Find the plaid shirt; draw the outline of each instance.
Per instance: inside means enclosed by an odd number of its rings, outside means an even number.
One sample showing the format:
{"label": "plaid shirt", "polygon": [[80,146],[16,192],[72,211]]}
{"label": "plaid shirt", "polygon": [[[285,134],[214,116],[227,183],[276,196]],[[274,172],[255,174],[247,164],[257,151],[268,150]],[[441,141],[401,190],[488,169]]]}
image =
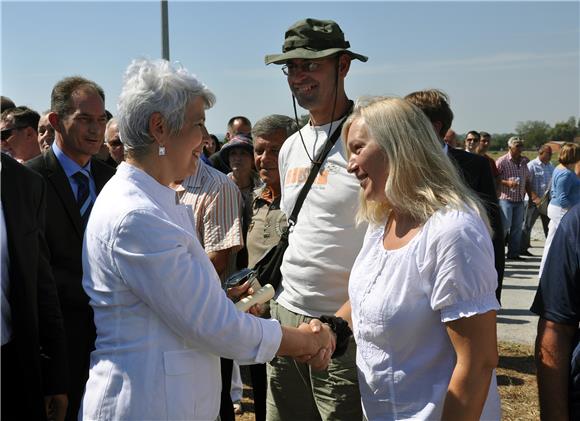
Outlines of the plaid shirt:
{"label": "plaid shirt", "polygon": [[525,188],[527,180],[529,183],[530,173],[527,166],[528,159],[526,160],[522,157],[519,163],[514,162],[510,152],[509,152],[495,161],[502,180],[506,180],[519,178],[520,181],[518,187],[510,188],[501,184],[500,189],[500,200],[506,200],[514,202],[523,202],[526,193]]}
{"label": "plaid shirt", "polygon": [[554,170],[554,166],[549,162],[546,164],[542,163],[539,158],[535,158],[527,164],[531,179],[531,190],[541,197],[543,196],[550,182]]}

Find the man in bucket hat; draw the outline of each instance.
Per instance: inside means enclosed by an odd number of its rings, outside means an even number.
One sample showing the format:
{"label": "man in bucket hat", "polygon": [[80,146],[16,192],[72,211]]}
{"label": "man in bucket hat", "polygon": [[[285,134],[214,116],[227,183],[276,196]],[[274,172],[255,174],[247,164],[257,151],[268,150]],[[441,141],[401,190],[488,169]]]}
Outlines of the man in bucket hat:
{"label": "man in bucket hat", "polygon": [[[271,308],[272,316],[285,325],[297,326],[321,315],[340,315],[339,311],[348,301],[348,279],[352,265],[361,246],[366,226],[355,226],[359,183],[355,177],[347,173],[346,151],[340,137],[325,160],[304,202],[292,231],[281,269],[283,279]],[[337,23],[330,20],[304,19],[292,25],[286,33],[282,54],[268,55],[264,62],[283,65],[282,70],[286,76],[294,100],[309,111],[310,120],[301,130],[288,138],[279,152],[279,167],[282,192],[281,209],[289,216],[313,163],[327,140],[351,111],[352,103],[344,91],[344,81],[353,58],[366,62],[368,58],[348,50],[350,45]],[[353,420],[362,419],[355,358],[357,352],[352,336],[346,354],[332,359],[327,372],[312,372],[307,366],[285,358],[277,358],[268,365],[268,395],[267,420]]]}

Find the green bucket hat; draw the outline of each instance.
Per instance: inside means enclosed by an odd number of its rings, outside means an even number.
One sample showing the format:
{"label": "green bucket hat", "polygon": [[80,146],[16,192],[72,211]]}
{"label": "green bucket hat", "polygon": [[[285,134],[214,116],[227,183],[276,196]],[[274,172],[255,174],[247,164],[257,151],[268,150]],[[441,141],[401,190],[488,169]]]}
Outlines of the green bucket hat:
{"label": "green bucket hat", "polygon": [[316,59],[330,56],[339,52],[343,52],[348,54],[354,59],[366,62],[368,57],[347,50],[350,46],[349,42],[345,40],[344,34],[337,23],[331,20],[319,20],[311,18],[298,21],[294,24],[286,31],[282,54],[267,55],[265,58],[265,64],[283,64],[292,59]]}

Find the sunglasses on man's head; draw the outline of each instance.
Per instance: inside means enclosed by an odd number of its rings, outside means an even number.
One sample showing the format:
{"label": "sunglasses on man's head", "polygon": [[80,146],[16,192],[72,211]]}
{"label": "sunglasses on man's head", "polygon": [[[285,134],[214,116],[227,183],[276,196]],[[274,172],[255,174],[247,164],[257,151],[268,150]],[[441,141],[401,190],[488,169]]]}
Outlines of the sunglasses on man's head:
{"label": "sunglasses on man's head", "polygon": [[20,126],[16,127],[8,128],[0,130],[0,137],[1,141],[5,141],[12,136],[14,130],[18,130],[26,127],[28,126]]}

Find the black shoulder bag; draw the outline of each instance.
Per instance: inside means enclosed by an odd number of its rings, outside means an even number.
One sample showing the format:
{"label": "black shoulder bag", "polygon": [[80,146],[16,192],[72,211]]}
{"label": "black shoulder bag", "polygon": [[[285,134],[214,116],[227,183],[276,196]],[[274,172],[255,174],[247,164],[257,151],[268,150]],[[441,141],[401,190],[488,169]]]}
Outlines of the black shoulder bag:
{"label": "black shoulder bag", "polygon": [[307,180],[300,192],[288,221],[288,225],[282,233],[279,243],[267,252],[254,266],[255,275],[261,285],[270,284],[277,290],[282,278],[280,270],[286,248],[287,250],[289,235],[292,228],[296,223],[298,214],[309,191],[318,173],[321,166],[340,135],[342,128],[344,122],[350,113],[350,109],[342,122],[338,125],[336,129],[328,139],[312,166]]}

